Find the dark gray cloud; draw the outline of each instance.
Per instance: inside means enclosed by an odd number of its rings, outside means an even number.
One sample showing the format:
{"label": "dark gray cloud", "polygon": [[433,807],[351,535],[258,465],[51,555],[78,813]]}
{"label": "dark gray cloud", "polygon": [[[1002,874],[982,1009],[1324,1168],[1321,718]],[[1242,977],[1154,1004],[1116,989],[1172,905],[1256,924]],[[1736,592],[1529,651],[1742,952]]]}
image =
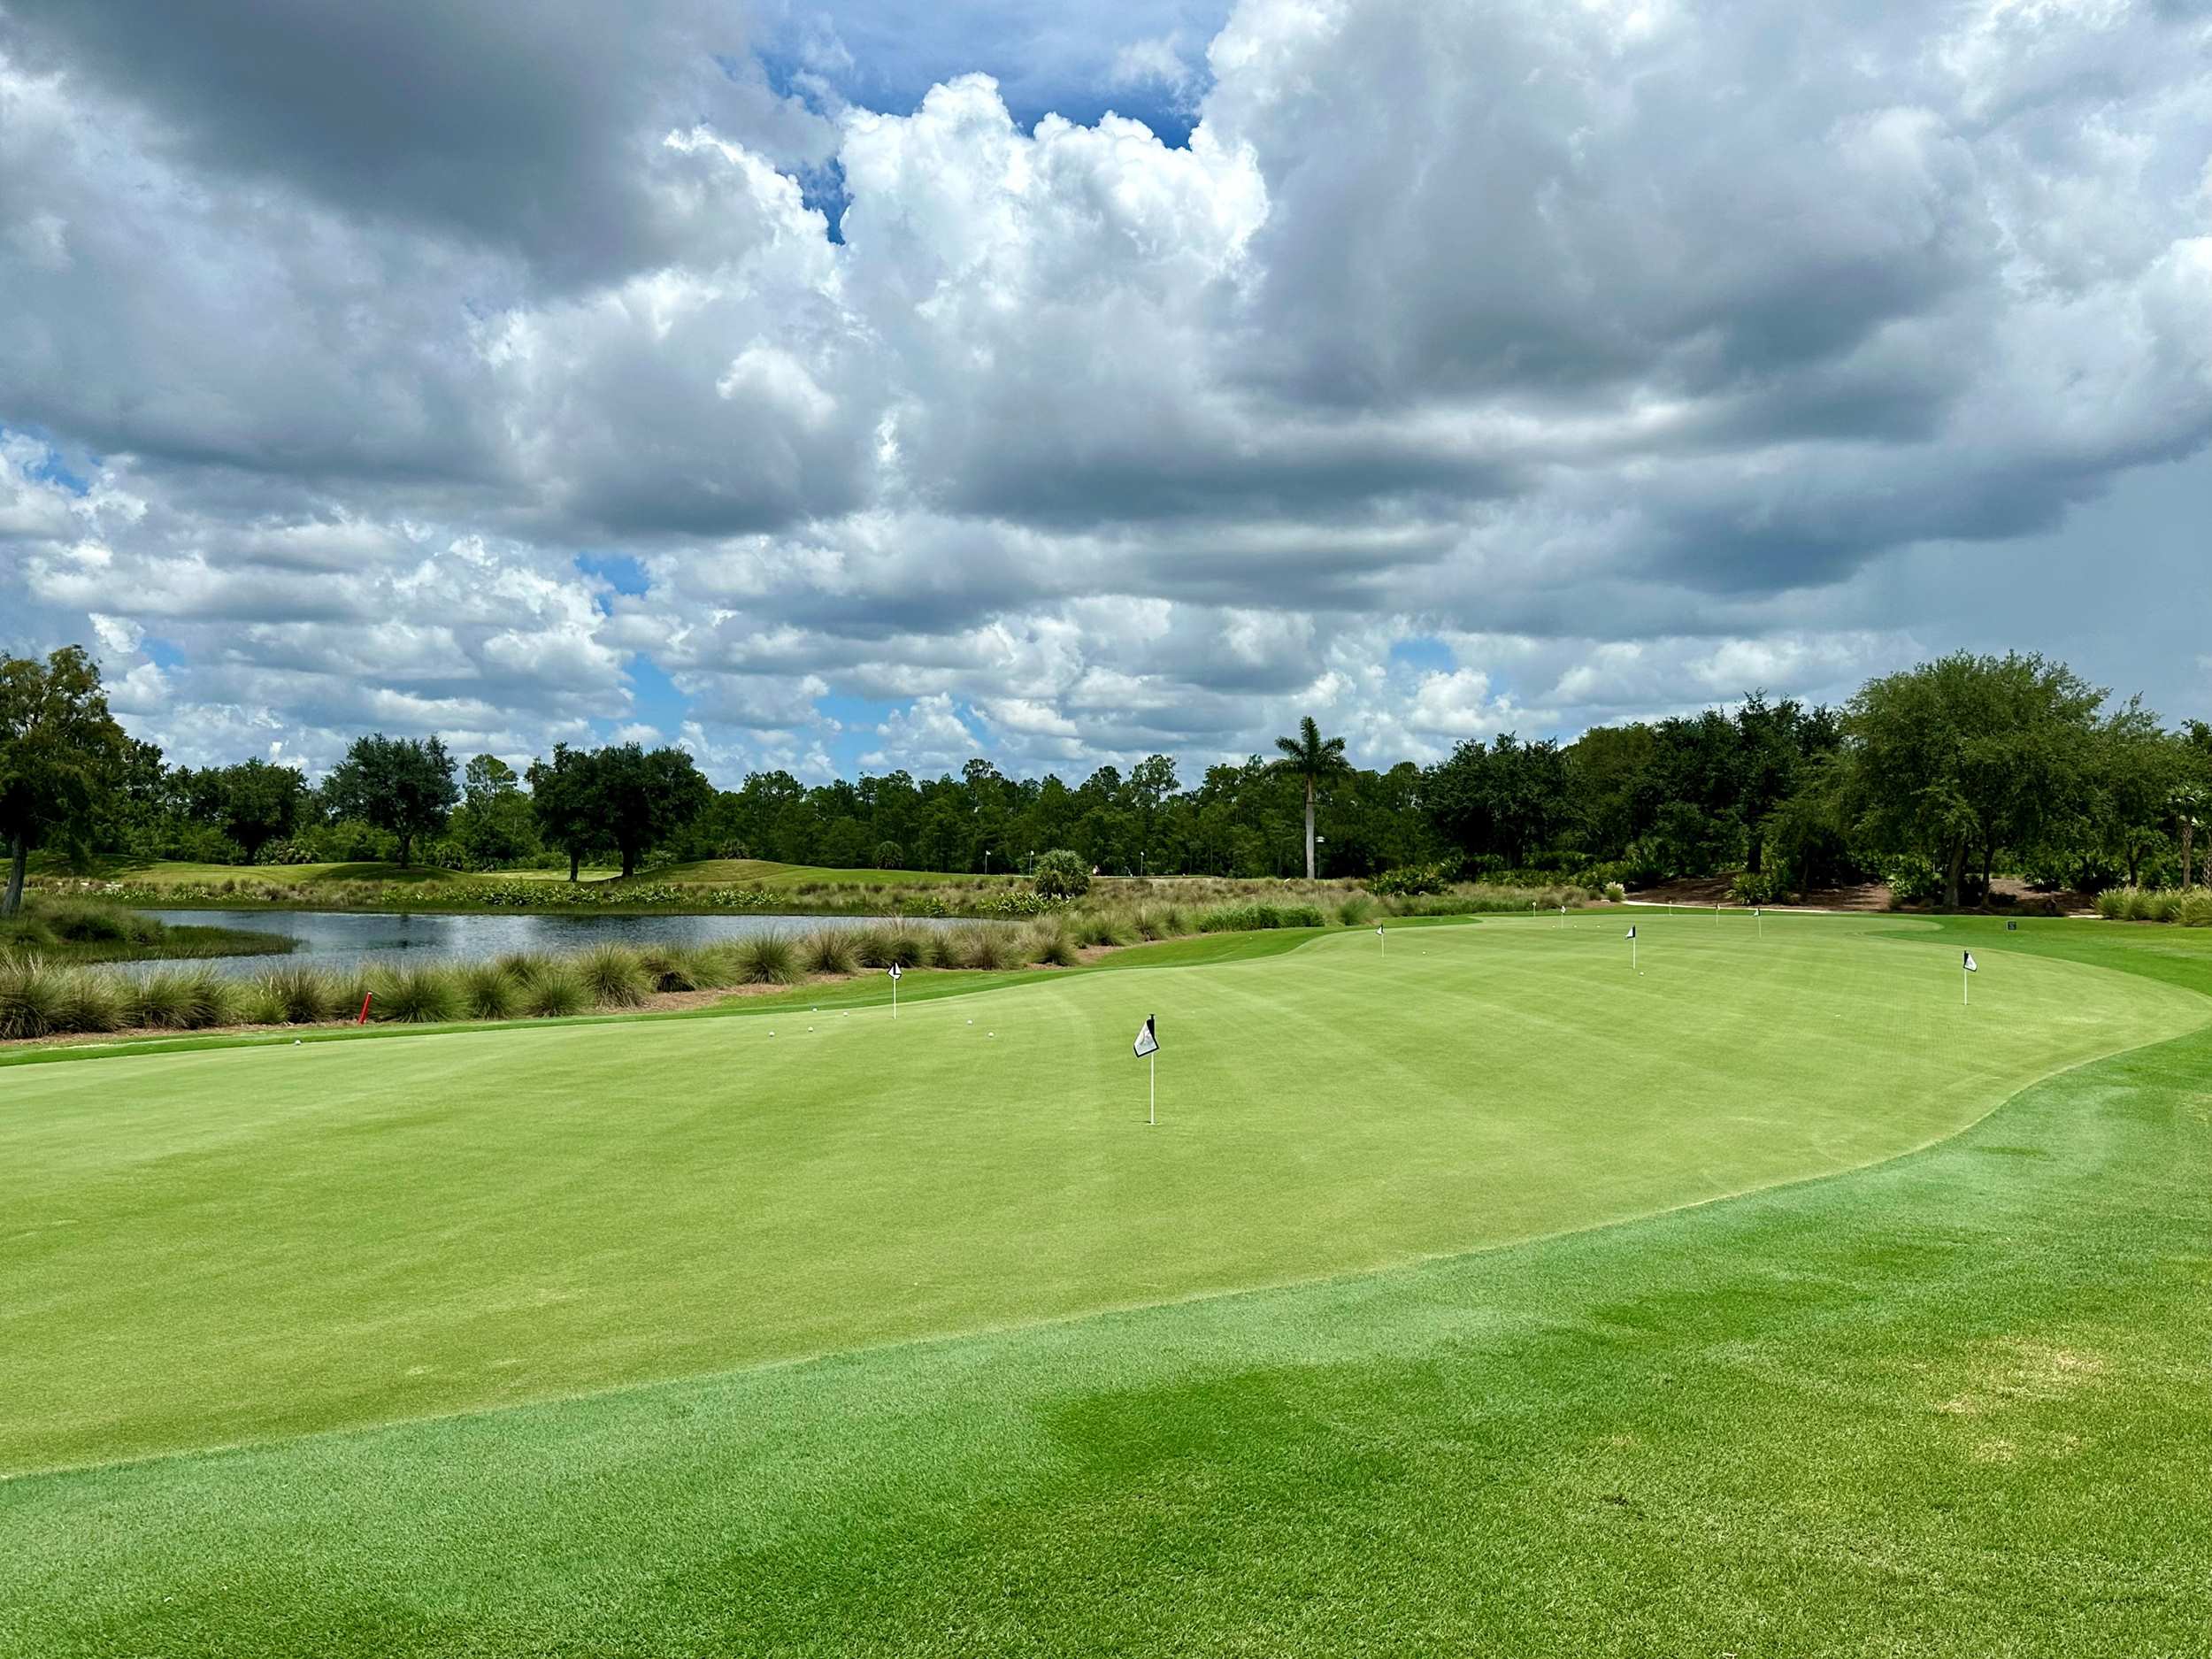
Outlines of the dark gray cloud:
{"label": "dark gray cloud", "polygon": [[724,0],[660,0],[622,6],[586,0],[539,0],[528,5],[457,5],[443,0],[392,0],[374,5],[291,4],[285,0],[171,4],[157,0],[9,0],[9,35],[27,66],[79,74],[150,116],[153,144],[194,171],[299,188],[334,212],[396,218],[459,239],[515,250],[563,279],[626,273],[681,248],[684,216],[654,189],[655,149],[665,130],[705,122],[752,141],[787,163],[819,157],[823,133],[769,94],[749,55],[745,10]]}

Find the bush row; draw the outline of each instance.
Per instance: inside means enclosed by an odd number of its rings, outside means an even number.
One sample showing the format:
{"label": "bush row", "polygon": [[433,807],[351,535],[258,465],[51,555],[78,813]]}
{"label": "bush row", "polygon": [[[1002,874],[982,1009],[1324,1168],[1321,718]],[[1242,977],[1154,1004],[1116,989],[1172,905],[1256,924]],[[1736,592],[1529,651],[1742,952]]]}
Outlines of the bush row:
{"label": "bush row", "polygon": [[2198,887],[2177,889],[2108,888],[2097,896],[2099,914],[2107,919],[2159,922],[2192,926],[2212,926],[2212,887]]}
{"label": "bush row", "polygon": [[634,1008],[656,994],[724,989],[748,984],[795,984],[808,978],[902,966],[991,969],[1073,964],[1083,940],[1074,929],[1052,926],[1024,929],[979,926],[953,930],[826,929],[798,936],[772,933],[714,945],[640,949],[609,943],[568,957],[523,952],[482,962],[384,965],[351,972],[294,963],[251,978],[226,977],[202,967],[159,970],[141,977],[101,969],[56,964],[27,953],[0,954],[0,1039],[20,1040],[61,1033],[312,1025],[356,1018],[365,998],[373,1021],[413,1023],[565,1017],[597,1010]]}

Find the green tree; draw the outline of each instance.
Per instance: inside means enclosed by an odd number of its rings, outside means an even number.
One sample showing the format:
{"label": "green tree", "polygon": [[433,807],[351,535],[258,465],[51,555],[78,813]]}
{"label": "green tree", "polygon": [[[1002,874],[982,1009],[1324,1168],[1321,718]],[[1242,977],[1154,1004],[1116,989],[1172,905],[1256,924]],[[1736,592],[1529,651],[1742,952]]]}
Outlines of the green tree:
{"label": "green tree", "polygon": [[1276,739],[1279,757],[1269,763],[1271,772],[1301,780],[1303,796],[1305,874],[1310,880],[1316,877],[1316,802],[1320,783],[1348,769],[1342,736],[1323,739],[1315,720],[1310,716],[1302,718],[1297,734]]}
{"label": "green tree", "polygon": [[9,872],[0,917],[12,918],[20,911],[28,852],[54,834],[81,835],[117,785],[125,764],[127,738],[109,712],[96,666],[81,647],[69,646],[55,650],[42,663],[32,657],[0,657],[0,833],[9,848]]}
{"label": "green tree", "polygon": [[1180,787],[1173,760],[1165,755],[1155,754],[1140,762],[1132,771],[1125,787],[1130,811],[1137,826],[1141,872],[1154,872],[1155,836],[1162,810]]}
{"label": "green tree", "polygon": [[1985,876],[1999,849],[2036,847],[2056,823],[2082,811],[2103,694],[2065,666],[2034,655],[2008,654],[2001,658],[1962,652],[1868,682],[1847,705],[1843,720],[1855,826],[1876,851],[1926,856],[1942,874],[1946,905],[1958,906],[1970,857],[1978,856]]}
{"label": "green tree", "polygon": [[665,747],[648,752],[636,742],[602,749],[592,757],[596,805],[605,833],[617,848],[624,878],[634,874],[642,856],[706,808],[714,792],[688,752]]}
{"label": "green tree", "polygon": [[459,797],[451,757],[438,736],[416,739],[389,738],[380,733],[357,739],[323,785],[326,798],[336,817],[358,818],[397,837],[398,861],[403,868],[411,865],[413,842],[442,830]]}
{"label": "green tree", "polygon": [[605,834],[599,805],[597,769],[592,754],[557,743],[549,760],[534,760],[526,775],[531,790],[531,808],[535,825],[545,844],[568,855],[570,882],[577,881],[582,856],[604,843]]}
{"label": "green tree", "polygon": [[299,771],[257,757],[222,770],[219,774],[221,828],[237,843],[250,864],[270,841],[291,836],[298,827],[309,792]]}
{"label": "green tree", "polygon": [[464,772],[464,800],[450,819],[449,834],[472,868],[492,868],[529,856],[539,846],[531,803],[515,770],[497,756],[480,754],[470,759]]}

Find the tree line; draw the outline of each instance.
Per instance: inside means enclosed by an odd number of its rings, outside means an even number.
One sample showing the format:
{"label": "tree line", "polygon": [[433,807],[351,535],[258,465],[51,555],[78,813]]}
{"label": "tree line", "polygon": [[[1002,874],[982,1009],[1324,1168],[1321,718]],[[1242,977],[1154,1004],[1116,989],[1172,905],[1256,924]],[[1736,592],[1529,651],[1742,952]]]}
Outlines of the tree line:
{"label": "tree line", "polygon": [[1532,873],[1635,886],[1734,872],[1751,897],[1880,877],[1909,899],[1972,903],[2000,872],[2051,887],[2187,884],[2212,849],[2212,726],[2193,718],[2170,729],[2136,699],[2118,703],[2062,664],[2032,655],[1955,655],[1870,681],[1841,708],[1814,707],[1753,692],[1733,709],[1592,729],[1573,741],[1469,740],[1435,764],[1362,769],[1309,718],[1268,757],[1211,765],[1187,785],[1169,756],[1096,769],[1080,780],[1009,777],[981,757],[935,779],[899,771],[813,785],[775,769],[717,790],[682,749],[557,747],[520,771],[488,754],[458,764],[440,739],[363,735],[319,782],[265,758],[196,770],[124,733],[108,713],[91,658],[73,646],[42,659],[0,658],[0,833],[12,854],[7,904],[13,908],[31,848],[228,864],[392,861],[480,870],[614,864],[626,875],[664,862],[748,856],[801,864],[979,872],[1027,870],[1043,851],[1064,848],[1104,873],[1358,877],[1415,868],[1440,879]]}

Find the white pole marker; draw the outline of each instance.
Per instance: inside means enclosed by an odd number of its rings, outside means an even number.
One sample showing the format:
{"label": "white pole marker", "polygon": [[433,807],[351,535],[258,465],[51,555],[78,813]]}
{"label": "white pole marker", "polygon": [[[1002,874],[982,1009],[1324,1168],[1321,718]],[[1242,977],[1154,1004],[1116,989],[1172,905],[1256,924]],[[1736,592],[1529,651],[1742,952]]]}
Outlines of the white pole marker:
{"label": "white pole marker", "polygon": [[1134,1056],[1148,1059],[1148,1126],[1156,1125],[1156,1055],[1159,1046],[1156,1037],[1155,1017],[1148,1015],[1136,1037],[1133,1046]]}

